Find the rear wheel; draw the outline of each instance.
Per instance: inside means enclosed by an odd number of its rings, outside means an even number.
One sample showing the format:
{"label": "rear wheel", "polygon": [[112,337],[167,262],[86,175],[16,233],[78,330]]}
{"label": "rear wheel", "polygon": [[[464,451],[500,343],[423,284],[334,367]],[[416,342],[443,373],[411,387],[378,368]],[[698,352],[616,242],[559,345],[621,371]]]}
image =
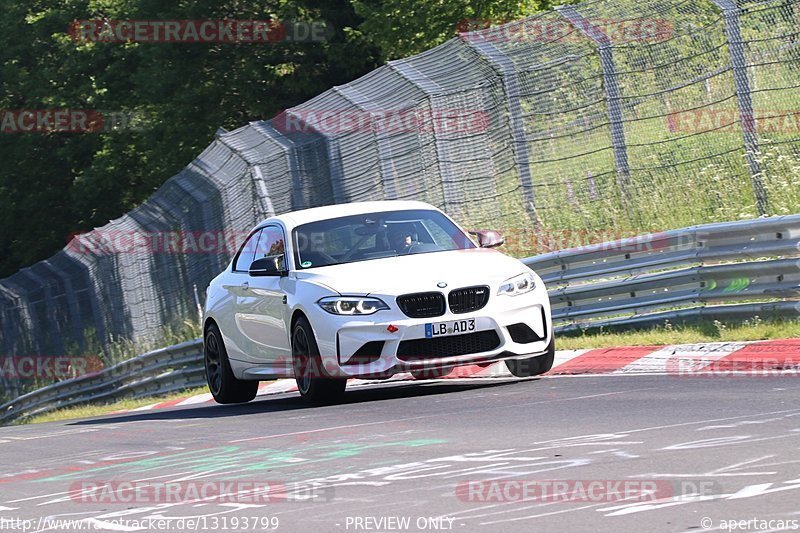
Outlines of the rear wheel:
{"label": "rear wheel", "polygon": [[233,374],[219,328],[215,324],[211,324],[206,332],[204,340],[204,361],[206,377],[209,388],[216,402],[221,404],[242,403],[251,401],[257,394],[259,382],[252,380],[239,380]]}
{"label": "rear wheel", "polygon": [[333,378],[328,376],[323,367],[318,347],[310,324],[306,318],[301,316],[296,322],[292,331],[292,351],[294,371],[298,389],[303,399],[312,404],[323,404],[332,403],[338,400],[343,396],[346,386],[347,378]]}
{"label": "rear wheel", "polygon": [[530,377],[542,374],[548,371],[552,368],[554,360],[555,348],[554,338],[552,337],[546,352],[542,355],[524,359],[511,360],[511,359],[505,361],[508,369],[514,377]]}

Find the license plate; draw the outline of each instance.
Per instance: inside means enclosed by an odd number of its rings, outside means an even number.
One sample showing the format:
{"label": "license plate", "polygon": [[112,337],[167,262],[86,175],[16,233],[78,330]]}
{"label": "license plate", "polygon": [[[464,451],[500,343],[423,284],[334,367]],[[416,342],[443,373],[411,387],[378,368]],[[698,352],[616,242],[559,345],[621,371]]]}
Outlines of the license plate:
{"label": "license plate", "polygon": [[427,339],[428,338],[451,335],[456,335],[475,331],[476,329],[475,318],[470,319],[458,320],[453,321],[434,323],[429,323],[425,324],[425,334]]}

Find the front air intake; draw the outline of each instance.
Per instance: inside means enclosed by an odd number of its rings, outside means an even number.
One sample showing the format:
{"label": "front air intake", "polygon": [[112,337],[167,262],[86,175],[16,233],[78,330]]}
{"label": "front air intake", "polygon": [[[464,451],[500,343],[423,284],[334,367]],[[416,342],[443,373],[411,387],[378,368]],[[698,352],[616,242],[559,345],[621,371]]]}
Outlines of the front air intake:
{"label": "front air intake", "polygon": [[416,361],[472,354],[477,354],[493,350],[500,346],[501,341],[495,330],[487,330],[472,333],[433,338],[425,338],[400,341],[397,353],[398,358],[405,361]]}
{"label": "front air intake", "polygon": [[523,344],[525,344],[543,340],[545,338],[540,336],[525,323],[519,323],[506,326],[511,337],[513,342]]}
{"label": "front air intake", "polygon": [[379,360],[384,346],[384,341],[370,341],[363,345],[343,364],[348,365],[358,365],[369,364]]}

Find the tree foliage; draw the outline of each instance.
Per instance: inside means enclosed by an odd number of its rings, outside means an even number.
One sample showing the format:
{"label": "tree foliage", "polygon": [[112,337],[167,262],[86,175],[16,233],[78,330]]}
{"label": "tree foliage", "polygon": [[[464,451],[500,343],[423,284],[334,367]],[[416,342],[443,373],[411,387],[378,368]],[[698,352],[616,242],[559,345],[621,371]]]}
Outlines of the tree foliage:
{"label": "tree foliage", "polygon": [[[253,120],[266,119],[329,88],[353,80],[389,60],[420,52],[453,37],[463,19],[510,20],[549,6],[547,1],[415,0],[155,0],[0,0],[0,110],[86,109],[137,116],[137,126],[90,133],[0,133],[0,277],[47,257],[64,246],[71,234],[100,226],[130,210],[195,157],[210,141],[219,125],[231,130]],[[113,43],[76,41],[67,34],[72,21],[103,18],[115,20],[256,19],[324,21],[334,30],[326,42],[220,43]]]}
{"label": "tree foliage", "polygon": [[474,29],[509,22],[551,7],[551,0],[486,0],[482,1],[464,0],[352,0],[355,11],[365,19],[358,29],[367,41],[376,45],[382,52],[382,58],[386,60],[396,59],[420,53],[453,37],[456,30]]}

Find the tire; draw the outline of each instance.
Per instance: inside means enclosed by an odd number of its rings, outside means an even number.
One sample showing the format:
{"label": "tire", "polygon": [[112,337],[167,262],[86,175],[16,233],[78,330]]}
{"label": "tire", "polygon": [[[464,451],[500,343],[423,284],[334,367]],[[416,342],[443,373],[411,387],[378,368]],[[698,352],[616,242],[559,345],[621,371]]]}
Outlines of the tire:
{"label": "tire", "polygon": [[207,330],[204,339],[204,362],[206,378],[209,389],[216,402],[222,404],[244,403],[253,400],[257,394],[259,382],[254,380],[239,380],[234,376],[219,328],[215,324],[211,324]]}
{"label": "tire", "polygon": [[311,325],[305,317],[301,316],[295,323],[292,330],[292,352],[294,372],[297,386],[303,400],[311,404],[320,405],[334,403],[342,398],[346,387],[347,379],[329,377],[323,366],[318,347]]}
{"label": "tire", "polygon": [[548,371],[552,368],[554,360],[555,348],[554,338],[552,338],[547,348],[546,352],[542,355],[524,359],[518,359],[514,360],[510,359],[505,361],[508,369],[515,377],[525,378],[539,375]]}

